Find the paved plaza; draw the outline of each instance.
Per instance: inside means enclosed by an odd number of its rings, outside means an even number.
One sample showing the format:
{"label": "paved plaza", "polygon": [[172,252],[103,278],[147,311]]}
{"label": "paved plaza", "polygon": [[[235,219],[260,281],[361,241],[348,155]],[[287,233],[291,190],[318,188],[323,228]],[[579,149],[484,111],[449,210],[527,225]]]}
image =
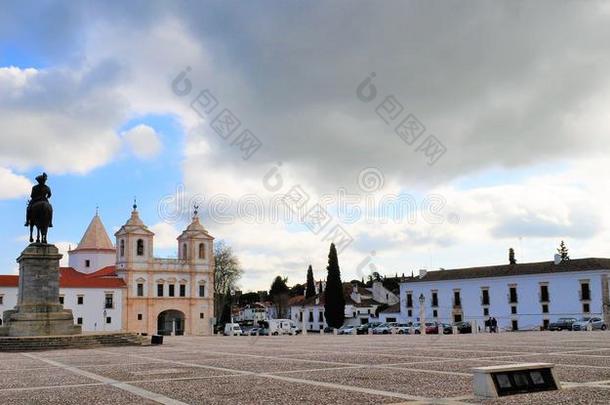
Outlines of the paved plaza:
{"label": "paved plaza", "polygon": [[281,404],[434,403],[453,404],[482,402],[472,397],[472,367],[524,362],[551,362],[556,364],[556,370],[563,387],[561,391],[521,395],[483,403],[537,403],[573,404],[608,403],[610,396],[610,332],[534,332],[450,336],[408,336],[400,335],[366,336],[223,337],[168,337],[162,346],[133,347],[17,353],[0,353],[0,404],[27,404]]}

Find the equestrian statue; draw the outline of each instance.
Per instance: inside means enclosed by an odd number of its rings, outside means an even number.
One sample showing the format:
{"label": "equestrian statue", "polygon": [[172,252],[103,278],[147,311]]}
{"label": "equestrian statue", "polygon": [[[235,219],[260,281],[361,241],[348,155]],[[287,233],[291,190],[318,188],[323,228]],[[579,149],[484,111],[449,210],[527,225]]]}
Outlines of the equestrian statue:
{"label": "equestrian statue", "polygon": [[53,227],[52,222],[53,210],[49,200],[51,196],[51,189],[46,185],[47,173],[43,173],[35,178],[38,184],[32,187],[31,196],[28,205],[26,215],[26,221],[25,226],[30,226],[30,243],[34,242],[33,235],[33,229],[35,225],[37,229],[37,234],[36,243],[40,243],[47,244],[47,236],[48,228]]}

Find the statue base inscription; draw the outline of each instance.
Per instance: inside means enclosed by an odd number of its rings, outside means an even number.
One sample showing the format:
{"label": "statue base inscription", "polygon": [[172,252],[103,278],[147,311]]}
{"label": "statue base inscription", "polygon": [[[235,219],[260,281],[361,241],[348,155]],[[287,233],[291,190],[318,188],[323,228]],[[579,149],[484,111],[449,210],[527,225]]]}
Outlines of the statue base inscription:
{"label": "statue base inscription", "polygon": [[74,324],[72,311],[64,308],[59,302],[59,261],[62,256],[54,245],[48,244],[32,243],[21,254],[17,260],[19,268],[18,300],[14,310],[3,311],[4,326],[0,327],[0,336],[38,336],[61,335],[72,335],[81,333],[81,327]]}

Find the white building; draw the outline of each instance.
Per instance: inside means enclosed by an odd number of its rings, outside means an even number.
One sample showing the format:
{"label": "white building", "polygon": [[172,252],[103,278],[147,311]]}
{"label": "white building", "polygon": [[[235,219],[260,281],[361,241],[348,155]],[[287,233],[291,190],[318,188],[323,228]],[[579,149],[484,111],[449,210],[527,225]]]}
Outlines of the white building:
{"label": "white building", "polygon": [[[69,267],[60,267],[60,303],[73,311],[75,323],[82,325],[82,331],[125,331],[146,333],[204,335],[212,334],[214,273],[213,238],[200,223],[196,212],[191,223],[177,238],[179,259],[164,259],[153,257],[154,235],[141,220],[135,203],[130,218],[116,233],[117,249],[112,243],[97,212],[77,247],[68,252]],[[17,301],[18,275],[0,275],[0,322],[4,310],[13,309]]]}
{"label": "white building", "polygon": [[499,327],[506,330],[524,330],[539,329],[560,317],[578,317],[600,315],[609,323],[610,296],[608,282],[610,271],[610,259],[589,258],[570,260],[515,264],[433,271],[421,270],[419,276],[406,278],[400,283],[400,311],[397,322],[419,321],[420,307],[420,297],[422,297],[425,319],[449,323],[460,321],[476,321],[480,328],[484,329],[484,321],[494,316],[497,320]]}
{"label": "white building", "polygon": [[[116,273],[114,267],[115,250],[99,217],[96,213],[77,247],[69,252],[69,267],[61,267],[59,277],[60,288],[59,293],[59,299],[65,308],[72,310],[75,323],[83,326],[82,330],[87,332],[100,331],[122,331],[124,322],[123,307],[127,285]],[[4,310],[13,309],[17,302],[18,280],[18,275],[1,275],[0,280],[0,325]]]}
{"label": "white building", "polygon": [[[357,326],[369,322],[374,319],[377,319],[376,314],[379,307],[384,304],[389,305],[393,305],[399,303],[399,298],[394,294],[383,286],[381,282],[375,282],[371,288],[364,288],[354,284],[346,283],[343,284],[344,294],[346,304],[344,313],[345,317],[344,325],[352,325]],[[317,295],[308,299],[303,296],[292,298],[289,303],[290,311],[290,317],[301,327],[310,331],[320,331],[327,327],[326,321],[324,316],[325,308],[324,293],[319,293],[320,289],[316,288]]]}

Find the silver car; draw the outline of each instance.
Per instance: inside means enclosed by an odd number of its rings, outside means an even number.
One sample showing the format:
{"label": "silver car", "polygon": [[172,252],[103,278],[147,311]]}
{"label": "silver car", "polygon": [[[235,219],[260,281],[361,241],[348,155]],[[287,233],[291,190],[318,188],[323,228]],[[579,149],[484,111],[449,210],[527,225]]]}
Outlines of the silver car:
{"label": "silver car", "polygon": [[592,330],[606,330],[607,326],[601,318],[597,317],[585,317],[580,320],[572,324],[572,331],[584,331],[588,330],[590,324]]}

